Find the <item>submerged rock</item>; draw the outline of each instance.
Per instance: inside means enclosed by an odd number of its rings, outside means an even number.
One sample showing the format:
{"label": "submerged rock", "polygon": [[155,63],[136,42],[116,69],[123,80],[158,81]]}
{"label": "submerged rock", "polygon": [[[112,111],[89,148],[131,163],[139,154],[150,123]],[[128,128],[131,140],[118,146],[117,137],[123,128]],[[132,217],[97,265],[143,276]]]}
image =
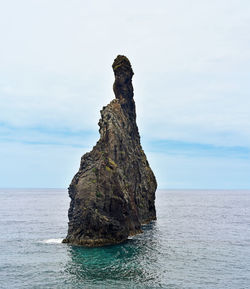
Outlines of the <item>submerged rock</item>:
{"label": "submerged rock", "polygon": [[80,169],[74,177],[69,187],[69,194],[71,201],[68,215],[69,219],[68,230],[68,235],[62,242],[87,246],[99,246],[118,243],[124,241],[130,236],[141,232],[141,225],[156,219],[155,203],[155,193],[157,185],[155,177],[150,167],[145,154],[140,143],[140,138],[136,121],[135,103],[133,97],[133,93],[132,78],[134,74],[129,61],[125,56],[118,55],[112,66],[114,71],[115,77],[113,88],[116,98],[101,110],[101,118],[99,122],[100,139],[94,147],[91,152],[85,154],[81,159]]}

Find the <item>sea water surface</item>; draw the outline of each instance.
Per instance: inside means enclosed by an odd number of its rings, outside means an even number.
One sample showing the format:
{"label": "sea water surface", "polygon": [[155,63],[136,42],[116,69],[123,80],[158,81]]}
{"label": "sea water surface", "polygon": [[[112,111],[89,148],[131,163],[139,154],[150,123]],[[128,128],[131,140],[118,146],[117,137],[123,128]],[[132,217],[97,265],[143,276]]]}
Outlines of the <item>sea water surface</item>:
{"label": "sea water surface", "polygon": [[0,288],[155,288],[221,288],[250,289],[250,191],[236,191],[158,190],[156,202],[157,214],[157,220],[144,227],[144,233],[133,237],[123,244],[98,248],[87,248],[62,244],[61,240],[66,236],[67,228],[67,212],[69,205],[69,198],[66,190],[52,189],[0,189]]}

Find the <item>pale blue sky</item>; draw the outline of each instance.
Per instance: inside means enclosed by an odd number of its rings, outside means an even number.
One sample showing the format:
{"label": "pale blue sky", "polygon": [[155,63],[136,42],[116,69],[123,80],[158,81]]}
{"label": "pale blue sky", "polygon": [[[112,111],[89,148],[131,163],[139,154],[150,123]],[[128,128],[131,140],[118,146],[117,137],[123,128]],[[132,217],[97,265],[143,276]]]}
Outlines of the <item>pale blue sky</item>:
{"label": "pale blue sky", "polygon": [[111,66],[116,54],[124,54],[130,59],[135,73],[133,80],[137,110],[137,118],[143,146],[158,181],[159,188],[204,188],[237,189],[250,188],[250,7],[250,2],[245,0],[192,0],[128,1],[38,0],[10,0],[0,2],[0,160],[0,187],[67,187],[78,169],[81,155],[90,150],[98,138],[99,110],[113,99],[112,83],[114,78]]}

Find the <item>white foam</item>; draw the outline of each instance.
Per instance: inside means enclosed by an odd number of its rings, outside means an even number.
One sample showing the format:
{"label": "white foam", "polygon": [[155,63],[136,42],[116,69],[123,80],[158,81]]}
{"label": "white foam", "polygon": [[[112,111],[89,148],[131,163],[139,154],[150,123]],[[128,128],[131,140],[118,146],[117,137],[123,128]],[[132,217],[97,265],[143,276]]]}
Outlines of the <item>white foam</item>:
{"label": "white foam", "polygon": [[64,238],[59,238],[57,239],[48,239],[41,241],[42,243],[51,244],[58,244],[62,243],[63,239]]}

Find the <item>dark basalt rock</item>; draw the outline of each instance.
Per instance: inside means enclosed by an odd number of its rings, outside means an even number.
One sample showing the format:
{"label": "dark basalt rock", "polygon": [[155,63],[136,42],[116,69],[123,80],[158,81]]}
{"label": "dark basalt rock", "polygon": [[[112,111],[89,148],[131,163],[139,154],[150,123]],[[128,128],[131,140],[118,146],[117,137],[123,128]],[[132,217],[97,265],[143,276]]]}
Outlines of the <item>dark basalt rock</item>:
{"label": "dark basalt rock", "polygon": [[68,230],[68,235],[62,242],[87,246],[99,246],[118,243],[126,240],[129,236],[142,232],[141,225],[156,219],[155,204],[155,193],[157,185],[155,177],[150,167],[145,154],[140,143],[140,138],[136,121],[135,103],[133,97],[132,75],[134,74],[129,61],[125,56],[118,55],[112,66],[115,74],[115,81],[113,87],[116,99],[112,100],[108,105],[101,110],[101,118],[99,122],[100,139],[94,147],[91,152],[85,154],[81,159],[80,169],[74,177],[69,187],[69,194],[71,201],[68,215],[69,219]]}

